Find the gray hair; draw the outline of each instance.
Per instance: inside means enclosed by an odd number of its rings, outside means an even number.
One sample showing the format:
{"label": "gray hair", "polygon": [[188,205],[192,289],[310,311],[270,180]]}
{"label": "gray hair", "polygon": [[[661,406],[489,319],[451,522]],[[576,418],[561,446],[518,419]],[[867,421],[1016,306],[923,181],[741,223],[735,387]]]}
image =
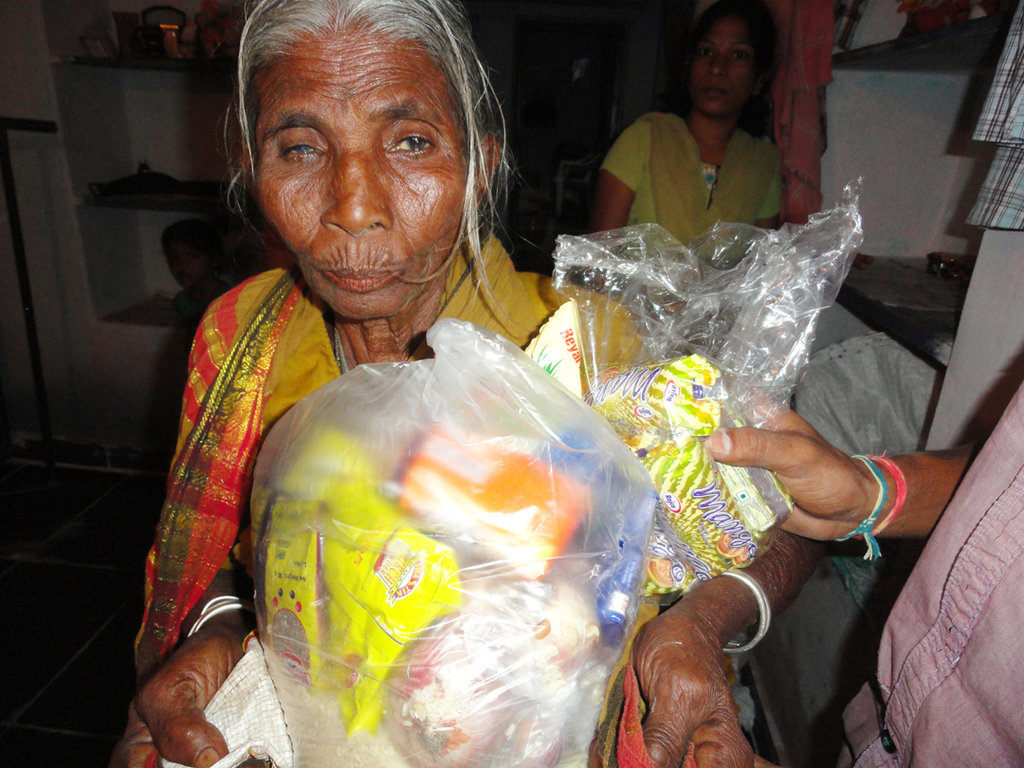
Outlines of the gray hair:
{"label": "gray hair", "polygon": [[[255,168],[254,133],[259,109],[252,83],[260,70],[275,59],[287,55],[296,42],[308,36],[329,37],[357,25],[391,39],[410,41],[422,47],[444,75],[451,93],[467,172],[460,240],[468,244],[471,258],[480,260],[482,234],[494,229],[497,219],[497,203],[507,189],[509,164],[504,142],[504,122],[500,106],[472,39],[469,25],[461,5],[451,0],[251,0],[240,44],[237,75],[236,107],[241,138],[250,167],[233,167],[230,184],[233,198],[239,200],[248,180],[253,179]],[[499,155],[495,164],[486,136],[496,136]]]}

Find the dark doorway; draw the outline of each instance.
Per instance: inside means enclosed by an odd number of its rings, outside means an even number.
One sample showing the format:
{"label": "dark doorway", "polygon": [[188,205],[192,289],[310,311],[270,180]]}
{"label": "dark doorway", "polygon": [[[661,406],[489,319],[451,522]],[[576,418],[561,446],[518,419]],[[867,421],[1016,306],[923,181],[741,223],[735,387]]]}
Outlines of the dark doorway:
{"label": "dark doorway", "polygon": [[618,102],[620,63],[626,27],[616,23],[593,23],[565,20],[519,20],[516,31],[515,109],[511,119],[511,145],[518,175],[510,201],[509,229],[512,237],[513,257],[520,269],[548,272],[555,234],[586,232],[594,174],[610,142]]}

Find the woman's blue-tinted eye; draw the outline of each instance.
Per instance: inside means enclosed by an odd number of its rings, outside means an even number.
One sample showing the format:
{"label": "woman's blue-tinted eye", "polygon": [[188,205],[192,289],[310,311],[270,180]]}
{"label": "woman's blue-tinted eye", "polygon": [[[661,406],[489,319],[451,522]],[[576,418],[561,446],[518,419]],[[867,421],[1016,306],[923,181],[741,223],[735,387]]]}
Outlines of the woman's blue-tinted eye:
{"label": "woman's blue-tinted eye", "polygon": [[283,154],[289,156],[304,156],[312,154],[314,151],[313,147],[303,144],[289,146],[284,148]]}
{"label": "woman's blue-tinted eye", "polygon": [[398,147],[403,150],[416,152],[425,150],[430,146],[430,142],[425,138],[421,136],[409,136],[400,140]]}

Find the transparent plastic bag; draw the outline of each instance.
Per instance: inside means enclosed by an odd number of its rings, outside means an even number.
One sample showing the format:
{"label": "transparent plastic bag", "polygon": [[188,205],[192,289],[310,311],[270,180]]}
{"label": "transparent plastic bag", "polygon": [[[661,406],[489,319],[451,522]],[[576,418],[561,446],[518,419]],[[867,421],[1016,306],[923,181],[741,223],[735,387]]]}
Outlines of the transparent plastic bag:
{"label": "transparent plastic bag", "polygon": [[[661,496],[652,538],[646,592],[671,597],[727,568],[746,566],[768,546],[773,525],[789,513],[791,501],[770,472],[717,465],[702,444],[719,424],[765,424],[780,407],[786,407],[800,374],[806,366],[817,317],[835,299],[862,238],[856,183],[847,186],[837,207],[813,216],[807,224],[770,231],[742,224],[720,223],[685,247],[658,225],[644,224],[583,236],[560,236],[556,242],[554,288],[577,304],[580,320],[579,346],[584,350],[585,398],[606,417],[651,473]],[[622,336],[636,336],[631,347]]]}
{"label": "transparent plastic bag", "polygon": [[[575,300],[581,312],[589,381],[610,365],[644,364],[697,353],[714,362],[723,375],[731,411],[750,424],[763,425],[775,409],[786,406],[808,358],[818,314],[834,302],[863,237],[858,202],[859,181],[849,183],[834,208],[812,215],[806,225],[785,225],[778,230],[767,230],[743,224],[719,223],[684,247],[657,224],[640,224],[585,236],[558,236],[554,260],[553,283],[560,293]],[[632,324],[640,341],[627,360],[622,355],[621,331],[624,321]]]}
{"label": "transparent plastic bag", "polygon": [[253,514],[258,623],[300,765],[324,768],[363,766],[552,766],[565,758],[584,758],[599,717],[606,684],[639,609],[646,548],[656,497],[650,478],[605,422],[513,345],[488,331],[456,320],[441,320],[427,333],[435,360],[360,366],[297,403],[270,432],[254,469]]}

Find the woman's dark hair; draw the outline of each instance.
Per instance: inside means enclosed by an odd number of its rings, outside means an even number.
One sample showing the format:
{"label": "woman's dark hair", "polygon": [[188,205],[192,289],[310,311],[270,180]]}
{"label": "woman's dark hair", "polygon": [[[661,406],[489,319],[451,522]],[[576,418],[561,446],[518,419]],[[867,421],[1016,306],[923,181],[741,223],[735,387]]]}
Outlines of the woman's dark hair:
{"label": "woman's dark hair", "polygon": [[[762,0],[718,0],[703,11],[695,23],[687,46],[686,69],[681,96],[681,114],[685,115],[690,109],[690,97],[685,85],[688,81],[689,69],[700,41],[705,38],[715,23],[722,18],[739,17],[745,22],[754,53],[754,63],[757,76],[770,75],[774,67],[777,41],[777,31],[772,13]],[[770,132],[771,103],[767,84],[761,91],[752,95],[743,109],[738,124],[740,128],[755,136],[765,135]]]}
{"label": "woman's dark hair", "polygon": [[185,219],[172,224],[165,229],[161,236],[161,244],[165,250],[172,242],[186,245],[195,250],[208,255],[214,265],[218,264],[223,255],[223,242],[219,233],[213,225],[202,219]]}
{"label": "woman's dark hair", "polygon": [[758,76],[768,73],[773,68],[777,38],[775,23],[770,10],[761,0],[717,0],[702,13],[695,24],[689,45],[688,61],[692,59],[697,45],[709,32],[714,23],[723,18],[736,16],[744,20],[754,51],[755,68]]}

